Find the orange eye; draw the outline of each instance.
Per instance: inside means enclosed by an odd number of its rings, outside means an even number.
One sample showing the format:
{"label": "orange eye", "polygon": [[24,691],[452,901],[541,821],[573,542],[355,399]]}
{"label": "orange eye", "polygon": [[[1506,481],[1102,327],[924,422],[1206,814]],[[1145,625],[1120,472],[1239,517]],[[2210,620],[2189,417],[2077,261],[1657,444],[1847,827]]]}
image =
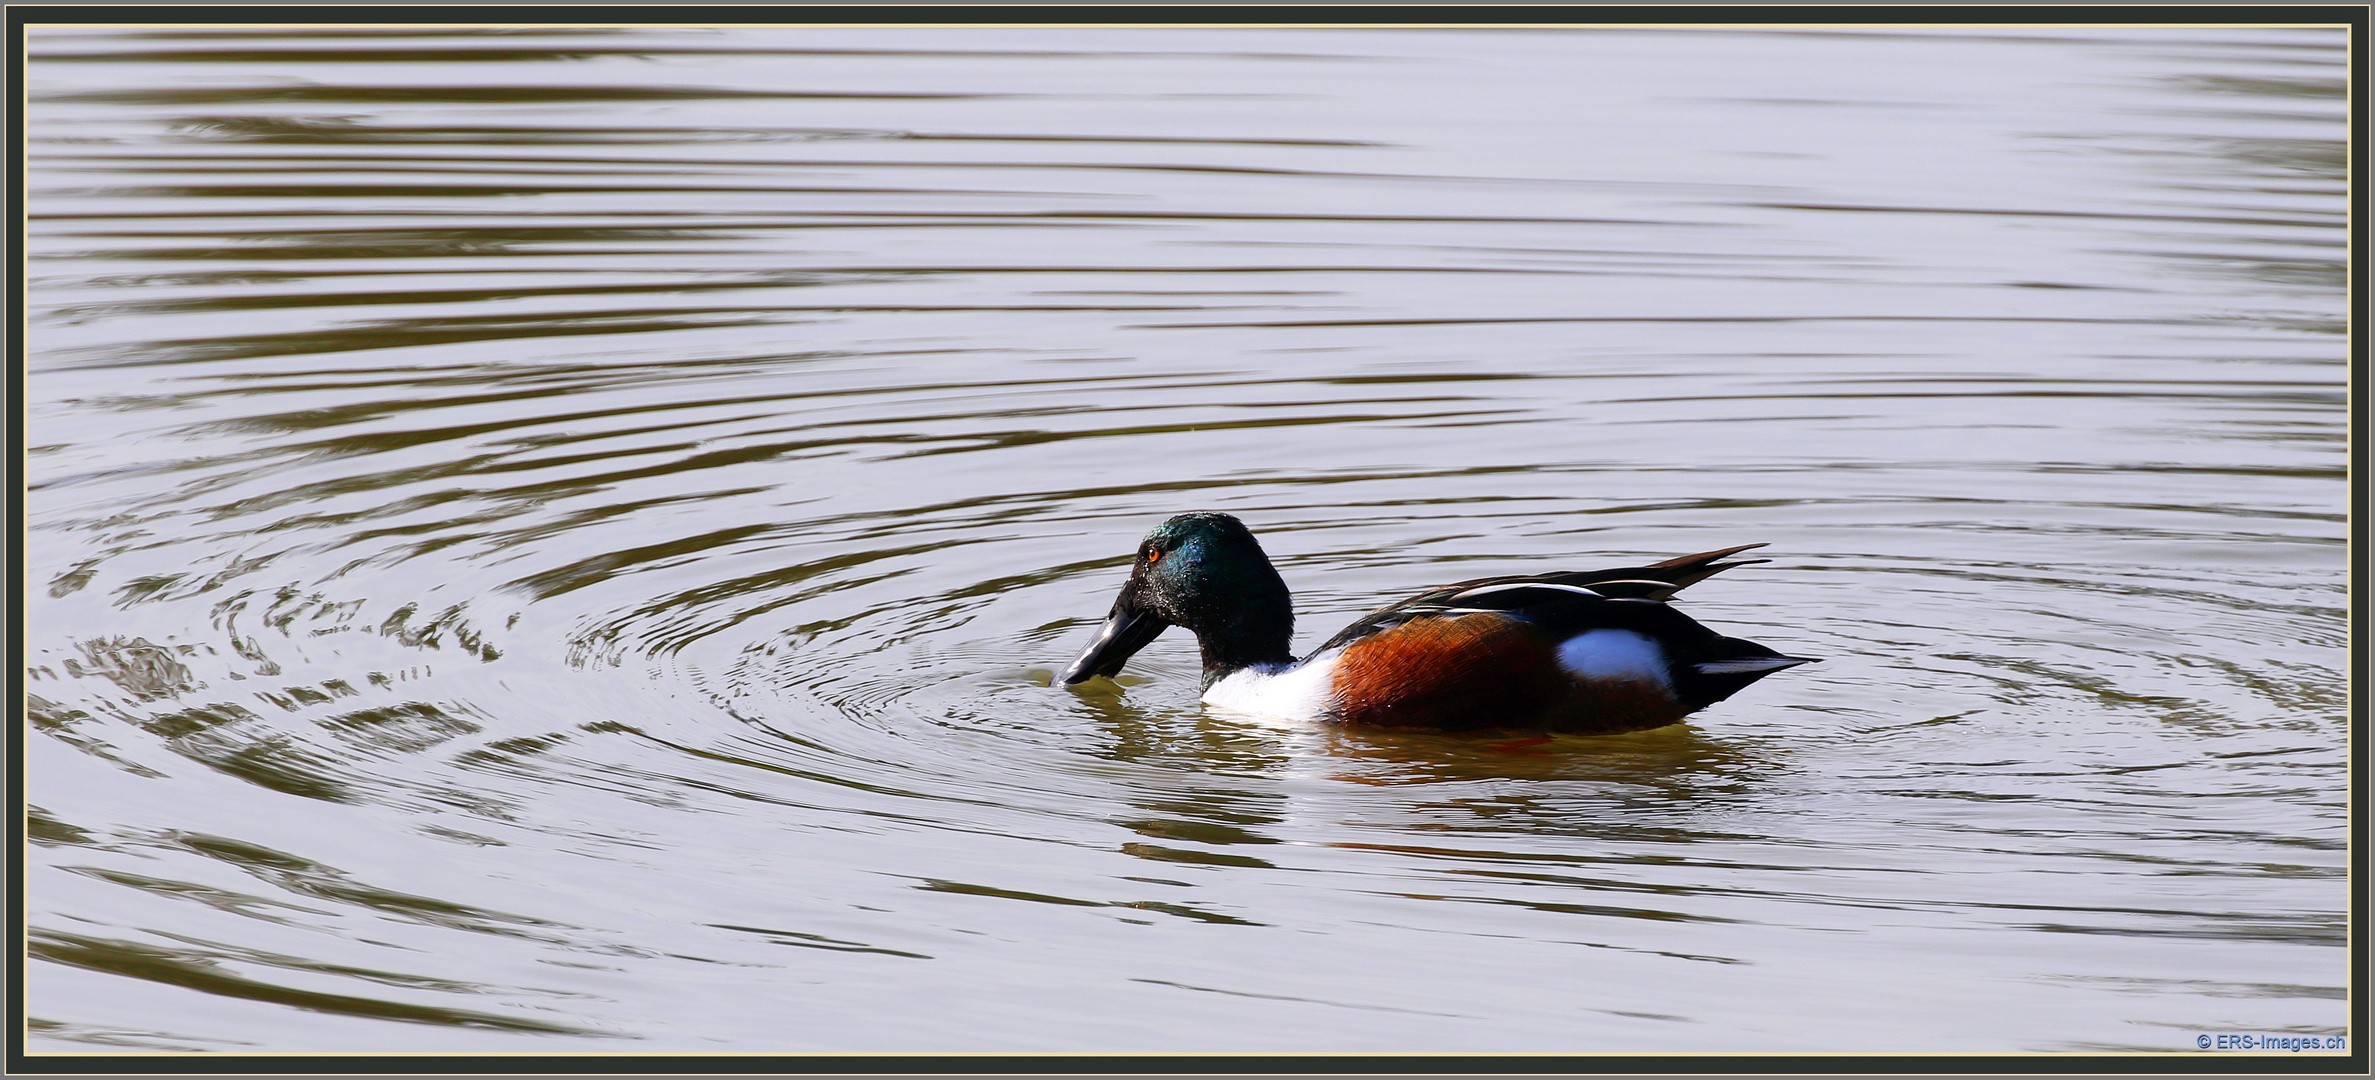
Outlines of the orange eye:
{"label": "orange eye", "polygon": [[1152,564],[1158,561],[1162,554],[1159,550],[1150,550],[1146,556],[1146,562]]}

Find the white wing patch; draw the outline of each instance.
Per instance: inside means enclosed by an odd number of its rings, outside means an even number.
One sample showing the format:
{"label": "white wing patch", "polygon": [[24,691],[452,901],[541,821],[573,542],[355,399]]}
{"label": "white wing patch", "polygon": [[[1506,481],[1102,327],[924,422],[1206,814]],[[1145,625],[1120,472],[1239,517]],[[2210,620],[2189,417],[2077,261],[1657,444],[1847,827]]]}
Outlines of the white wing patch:
{"label": "white wing patch", "polygon": [[1597,629],[1570,638],[1559,647],[1559,665],[1578,678],[1589,681],[1622,681],[1645,682],[1671,694],[1672,688],[1663,647],[1647,636],[1630,630],[1614,629]]}

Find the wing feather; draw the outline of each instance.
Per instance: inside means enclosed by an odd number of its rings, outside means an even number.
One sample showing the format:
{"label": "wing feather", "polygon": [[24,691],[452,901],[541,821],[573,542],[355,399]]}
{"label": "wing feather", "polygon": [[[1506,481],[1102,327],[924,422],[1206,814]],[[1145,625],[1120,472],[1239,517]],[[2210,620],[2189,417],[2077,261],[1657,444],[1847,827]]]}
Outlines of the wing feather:
{"label": "wing feather", "polygon": [[1770,561],[1762,559],[1726,560],[1728,556],[1766,545],[1753,543],[1672,558],[1648,565],[1592,571],[1503,576],[1469,580],[1433,589],[1367,614],[1342,630],[1314,652],[1324,652],[1416,618],[1486,611],[1499,612],[1561,624],[1583,609],[1610,600],[1665,601],[1685,587],[1732,568]]}

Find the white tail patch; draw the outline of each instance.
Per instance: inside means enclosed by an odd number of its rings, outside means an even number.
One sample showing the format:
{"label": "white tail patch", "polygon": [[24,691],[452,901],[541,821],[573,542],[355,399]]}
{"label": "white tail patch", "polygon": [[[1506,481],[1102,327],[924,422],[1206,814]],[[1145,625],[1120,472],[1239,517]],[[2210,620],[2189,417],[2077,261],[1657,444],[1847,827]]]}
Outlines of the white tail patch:
{"label": "white tail patch", "polygon": [[1781,657],[1759,657],[1697,663],[1694,667],[1697,672],[1704,675],[1746,674],[1769,672],[1810,662],[1804,659]]}
{"label": "white tail patch", "polygon": [[1558,650],[1558,659],[1561,666],[1579,679],[1590,681],[1623,681],[1644,682],[1671,693],[1671,686],[1664,649],[1654,640],[1638,632],[1619,629],[1597,629],[1569,638]]}

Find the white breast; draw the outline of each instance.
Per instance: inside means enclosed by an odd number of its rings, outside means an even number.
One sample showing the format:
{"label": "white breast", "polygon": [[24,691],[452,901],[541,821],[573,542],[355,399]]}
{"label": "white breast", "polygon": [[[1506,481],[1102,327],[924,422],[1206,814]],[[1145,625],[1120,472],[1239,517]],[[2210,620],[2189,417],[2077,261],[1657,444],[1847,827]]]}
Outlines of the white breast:
{"label": "white breast", "polygon": [[1224,678],[1205,691],[1201,698],[1204,703],[1236,712],[1277,719],[1301,721],[1323,718],[1334,703],[1333,676],[1339,652],[1332,652],[1299,665],[1280,670],[1242,669]]}

